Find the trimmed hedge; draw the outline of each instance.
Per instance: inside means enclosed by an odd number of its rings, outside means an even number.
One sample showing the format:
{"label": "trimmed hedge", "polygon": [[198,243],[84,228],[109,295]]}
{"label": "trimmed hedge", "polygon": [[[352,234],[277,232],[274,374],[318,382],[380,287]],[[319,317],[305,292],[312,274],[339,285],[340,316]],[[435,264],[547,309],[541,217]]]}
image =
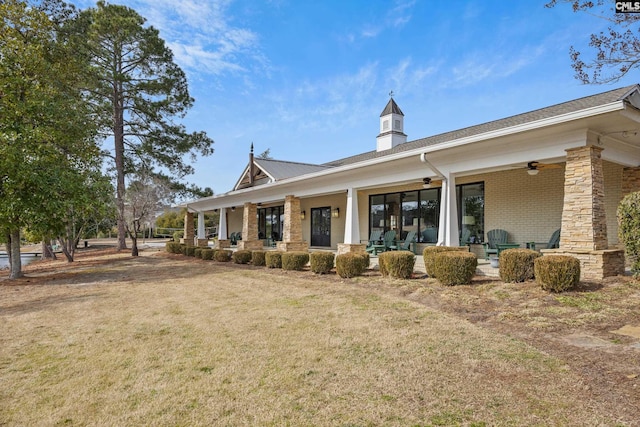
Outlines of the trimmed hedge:
{"label": "trimmed hedge", "polygon": [[265,255],[265,251],[259,250],[261,251],[252,251],[252,254],[251,261],[254,266],[265,266],[266,264]]}
{"label": "trimmed hedge", "polygon": [[281,257],[283,270],[294,270],[299,271],[303,270],[305,266],[309,261],[309,253],[300,251],[293,251],[291,252],[284,252]]}
{"label": "trimmed hedge", "polygon": [[175,231],[173,234],[173,238],[174,242],[179,243],[180,243],[180,241],[183,237],[184,231]]}
{"label": "trimmed hedge", "polygon": [[409,251],[390,251],[381,253],[378,258],[379,262],[380,273],[384,276],[388,276],[405,279],[411,278],[415,262],[415,255]]}
{"label": "trimmed hedge", "polygon": [[457,251],[446,251],[436,254],[433,266],[435,276],[442,284],[447,286],[469,284],[475,273],[477,266],[477,258],[475,254],[469,252]]}
{"label": "trimmed hedge", "polygon": [[540,285],[542,289],[556,292],[560,292],[571,289],[578,285],[580,278],[580,263],[578,259],[574,257],[565,255],[546,255],[536,259],[534,267],[535,271],[536,283]]}
{"label": "trimmed hedge", "polygon": [[640,277],[640,192],[634,192],[625,196],[617,207],[618,233],[620,241],[625,246],[625,254],[631,263],[631,270],[635,277]]}
{"label": "trimmed hedge", "polygon": [[336,266],[336,273],[343,278],[349,278],[361,275],[369,266],[369,253],[344,253],[336,256],[335,260]]}
{"label": "trimmed hedge", "polygon": [[228,262],[231,260],[232,252],[231,250],[221,249],[217,249],[219,250],[214,251],[213,259],[216,261],[221,262]]}
{"label": "trimmed hedge", "polygon": [[267,251],[265,254],[265,263],[267,268],[282,268],[282,256],[283,252],[279,251]]}
{"label": "trimmed hedge", "polygon": [[180,243],[170,241],[166,243],[165,248],[167,252],[177,254],[181,254],[182,252]]}
{"label": "trimmed hedge", "polygon": [[235,264],[248,264],[251,260],[252,256],[251,251],[247,250],[238,250],[234,252],[233,251],[232,258]]}
{"label": "trimmed hedge", "polygon": [[325,274],[330,272],[334,265],[335,257],[334,252],[324,251],[311,252],[309,256],[310,262],[310,269],[313,273],[320,274]]}
{"label": "trimmed hedge", "polygon": [[201,259],[201,253],[203,248],[201,247],[196,247],[194,251],[194,256]]}
{"label": "trimmed hedge", "polygon": [[523,282],[534,278],[534,263],[535,259],[541,256],[538,252],[528,249],[508,249],[501,252],[500,257],[499,273],[502,281],[508,283],[519,282]]}
{"label": "trimmed hedge", "polygon": [[185,255],[194,257],[196,248],[195,246],[185,246],[184,251],[184,253]]}
{"label": "trimmed hedge", "polygon": [[201,254],[201,258],[204,260],[213,260],[214,250],[210,248],[206,248],[202,250]]}
{"label": "trimmed hedge", "polygon": [[443,252],[454,251],[459,251],[468,252],[468,247],[464,247],[436,246],[427,246],[423,251],[423,256],[425,271],[429,277],[436,278],[434,267],[436,255]]}

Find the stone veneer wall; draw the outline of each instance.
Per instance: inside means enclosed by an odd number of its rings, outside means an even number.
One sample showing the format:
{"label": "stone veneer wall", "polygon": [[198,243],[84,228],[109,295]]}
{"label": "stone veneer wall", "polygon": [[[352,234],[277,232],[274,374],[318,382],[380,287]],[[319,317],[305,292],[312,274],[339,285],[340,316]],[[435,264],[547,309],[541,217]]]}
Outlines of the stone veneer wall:
{"label": "stone veneer wall", "polygon": [[601,250],[597,251],[577,250],[565,250],[561,249],[544,250],[540,251],[544,254],[553,255],[566,255],[576,258],[580,261],[581,271],[581,279],[588,280],[601,280],[606,277],[616,276],[624,273],[625,263],[624,250]]}
{"label": "stone veneer wall", "polygon": [[262,240],[258,240],[257,205],[249,202],[246,202],[243,207],[243,217],[242,236],[242,240],[238,241],[237,246],[239,250],[260,250],[263,248],[263,244]]}
{"label": "stone veneer wall", "polygon": [[302,225],[300,217],[300,199],[292,195],[285,196],[284,211],[284,226],[282,240],[284,242],[297,242],[302,241]]}
{"label": "stone veneer wall", "polygon": [[601,157],[602,148],[593,146],[586,146],[567,150],[567,161],[565,169],[564,202],[562,221],[560,247],[564,250],[604,250],[608,248],[606,221],[606,213],[604,203],[604,178]]}

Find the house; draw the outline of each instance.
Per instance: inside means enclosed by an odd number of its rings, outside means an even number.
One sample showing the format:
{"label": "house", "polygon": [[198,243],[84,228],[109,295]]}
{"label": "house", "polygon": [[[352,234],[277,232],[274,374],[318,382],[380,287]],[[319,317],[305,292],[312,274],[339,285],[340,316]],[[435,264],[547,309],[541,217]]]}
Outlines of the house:
{"label": "house", "polygon": [[624,253],[618,245],[616,214],[617,205],[625,194],[640,190],[640,86],[632,85],[490,122],[408,142],[404,131],[404,114],[392,97],[382,111],[375,150],[318,165],[256,158],[250,152],[249,161],[232,191],[187,203],[192,225],[185,227],[193,239],[193,215],[215,210],[220,211],[220,247],[228,246],[227,236],[232,232],[243,232],[238,248],[255,249],[274,244],[281,250],[333,249],[339,252],[362,251],[367,238],[375,230],[395,230],[401,238],[410,231],[417,231],[419,249],[425,245],[467,245],[480,256],[488,229],[505,229],[514,243],[546,242],[555,230],[561,229],[560,247],[542,252],[574,255],[581,260],[584,279],[597,279],[624,272]]}

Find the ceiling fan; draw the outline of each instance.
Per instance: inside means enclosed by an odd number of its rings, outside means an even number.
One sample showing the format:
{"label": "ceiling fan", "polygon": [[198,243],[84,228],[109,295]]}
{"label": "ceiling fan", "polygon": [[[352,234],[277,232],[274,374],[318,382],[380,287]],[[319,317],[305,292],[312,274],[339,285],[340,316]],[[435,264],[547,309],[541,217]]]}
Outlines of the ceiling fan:
{"label": "ceiling fan", "polygon": [[546,164],[535,161],[532,161],[527,163],[527,173],[530,175],[537,175],[540,170],[547,169],[557,169],[562,167],[561,165],[557,164]]}

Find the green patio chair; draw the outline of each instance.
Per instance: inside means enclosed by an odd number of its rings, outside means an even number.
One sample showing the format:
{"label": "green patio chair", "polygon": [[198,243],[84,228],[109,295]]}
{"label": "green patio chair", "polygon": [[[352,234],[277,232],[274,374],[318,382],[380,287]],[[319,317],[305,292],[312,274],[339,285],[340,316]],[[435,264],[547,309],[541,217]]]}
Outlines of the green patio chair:
{"label": "green patio chair", "polygon": [[371,232],[368,242],[365,248],[366,252],[372,252],[373,250],[373,245],[378,243],[381,240],[382,236],[382,231],[380,230],[375,230]]}
{"label": "green patio chair", "polygon": [[560,236],[561,229],[557,229],[552,235],[548,243],[546,248],[548,249],[555,248],[559,248]]}
{"label": "green patio chair", "polygon": [[[391,246],[391,250],[396,250],[411,251],[411,245],[415,242],[416,232],[417,231],[410,231],[405,238],[404,241],[400,241],[396,244]],[[415,244],[413,252],[415,253]]]}
{"label": "green patio chair", "polygon": [[498,255],[498,244],[504,244],[508,243],[508,235],[507,231],[500,229],[494,229],[487,232],[487,242],[483,243],[485,254],[485,259],[488,260],[491,254]]}
{"label": "green patio chair", "polygon": [[438,237],[438,227],[430,227],[422,231],[422,238],[424,243],[437,243]]}

